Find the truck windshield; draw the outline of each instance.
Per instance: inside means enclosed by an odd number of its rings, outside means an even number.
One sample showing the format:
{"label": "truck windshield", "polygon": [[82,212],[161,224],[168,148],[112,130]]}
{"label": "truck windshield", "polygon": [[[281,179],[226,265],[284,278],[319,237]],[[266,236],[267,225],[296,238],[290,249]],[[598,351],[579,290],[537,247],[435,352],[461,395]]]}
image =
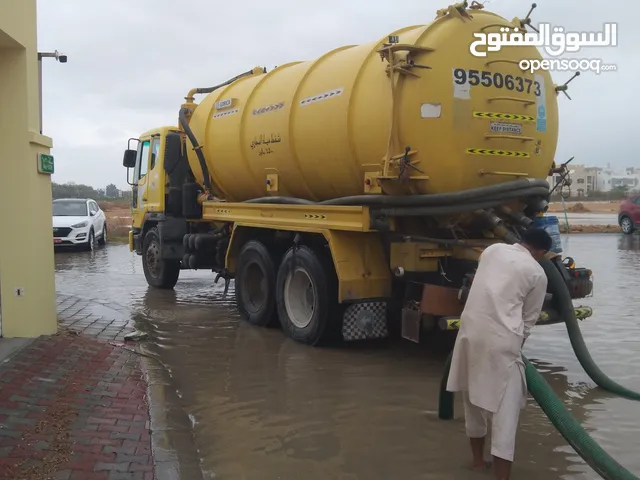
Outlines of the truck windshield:
{"label": "truck windshield", "polygon": [[88,216],[86,202],[70,202],[53,202],[53,216]]}

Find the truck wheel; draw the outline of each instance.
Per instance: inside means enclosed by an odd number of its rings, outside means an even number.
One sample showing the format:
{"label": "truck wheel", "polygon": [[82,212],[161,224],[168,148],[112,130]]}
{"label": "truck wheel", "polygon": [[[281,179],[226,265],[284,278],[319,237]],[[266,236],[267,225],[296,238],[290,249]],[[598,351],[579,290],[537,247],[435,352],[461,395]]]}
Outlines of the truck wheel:
{"label": "truck wheel", "polygon": [[237,307],[243,318],[253,325],[265,327],[274,325],[277,317],[275,302],[276,269],[273,260],[266,247],[258,241],[249,241],[242,248],[238,258],[238,264],[235,279],[235,291]]}
{"label": "truck wheel", "polygon": [[328,339],[332,332],[332,320],[336,319],[337,309],[337,291],[335,279],[311,249],[305,246],[298,246],[287,251],[281,263],[278,273],[276,287],[276,299],[279,316],[284,332],[293,339],[305,344],[316,345]]}
{"label": "truck wheel", "polygon": [[155,226],[149,230],[144,236],[142,252],[142,261],[144,274],[148,284],[153,287],[163,289],[172,289],[177,282],[180,271],[180,265],[179,261],[173,260],[166,260],[161,257],[160,242],[158,230]]}

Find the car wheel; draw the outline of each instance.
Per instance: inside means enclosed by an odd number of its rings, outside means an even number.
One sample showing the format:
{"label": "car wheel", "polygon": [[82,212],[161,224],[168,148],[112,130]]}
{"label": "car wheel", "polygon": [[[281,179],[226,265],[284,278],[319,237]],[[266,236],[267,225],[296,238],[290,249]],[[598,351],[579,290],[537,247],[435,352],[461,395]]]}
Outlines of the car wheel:
{"label": "car wheel", "polygon": [[107,224],[105,223],[103,227],[103,231],[101,237],[98,242],[99,244],[99,245],[103,246],[106,245],[107,241]]}
{"label": "car wheel", "polygon": [[88,239],[86,244],[85,245],[85,250],[88,251],[92,251],[94,250],[95,242],[95,236],[94,231],[92,228],[89,233]]}
{"label": "car wheel", "polygon": [[149,230],[145,235],[143,240],[142,257],[143,271],[148,284],[153,287],[161,289],[173,289],[177,282],[180,272],[180,262],[175,260],[162,259],[158,229],[155,227]]}
{"label": "car wheel", "polygon": [[620,221],[620,226],[624,234],[631,234],[634,232],[635,228],[633,222],[630,217],[626,216],[623,216]]}

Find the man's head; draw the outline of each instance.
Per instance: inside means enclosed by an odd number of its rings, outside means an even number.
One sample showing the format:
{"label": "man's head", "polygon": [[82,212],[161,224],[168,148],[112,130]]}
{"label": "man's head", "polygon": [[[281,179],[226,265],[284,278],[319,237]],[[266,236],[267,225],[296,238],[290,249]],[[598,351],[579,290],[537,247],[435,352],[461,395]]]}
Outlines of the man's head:
{"label": "man's head", "polygon": [[537,261],[541,260],[552,247],[552,239],[545,229],[537,228],[530,228],[523,234],[521,243],[531,254]]}

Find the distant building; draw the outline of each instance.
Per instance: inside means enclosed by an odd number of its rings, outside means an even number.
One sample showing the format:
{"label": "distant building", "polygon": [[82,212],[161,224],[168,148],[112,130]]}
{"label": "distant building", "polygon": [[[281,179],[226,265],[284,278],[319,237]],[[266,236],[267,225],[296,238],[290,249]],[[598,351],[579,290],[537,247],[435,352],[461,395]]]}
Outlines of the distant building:
{"label": "distant building", "polygon": [[603,169],[603,176],[604,184],[602,187],[601,191],[606,192],[616,188],[625,187],[625,186],[632,190],[638,189],[640,186],[640,168],[630,167],[618,170],[612,169],[609,164],[607,168]]}
{"label": "distant building", "polygon": [[[571,187],[571,197],[586,197],[591,192],[598,191],[602,191],[605,186],[605,180],[602,171],[603,169],[599,167],[586,167],[582,165],[570,165],[569,166],[570,177],[572,181]],[[556,173],[553,177],[549,177],[548,181],[552,188],[561,181],[562,176]]]}
{"label": "distant building", "polygon": [[[630,167],[616,170],[607,165],[607,167],[587,167],[583,165],[575,165],[569,164],[570,177],[572,182],[570,189],[570,197],[577,198],[588,197],[591,192],[608,192],[614,189],[625,186],[632,190],[640,189],[640,168],[634,167]],[[560,174],[555,174],[547,179],[552,188],[561,180]]]}

